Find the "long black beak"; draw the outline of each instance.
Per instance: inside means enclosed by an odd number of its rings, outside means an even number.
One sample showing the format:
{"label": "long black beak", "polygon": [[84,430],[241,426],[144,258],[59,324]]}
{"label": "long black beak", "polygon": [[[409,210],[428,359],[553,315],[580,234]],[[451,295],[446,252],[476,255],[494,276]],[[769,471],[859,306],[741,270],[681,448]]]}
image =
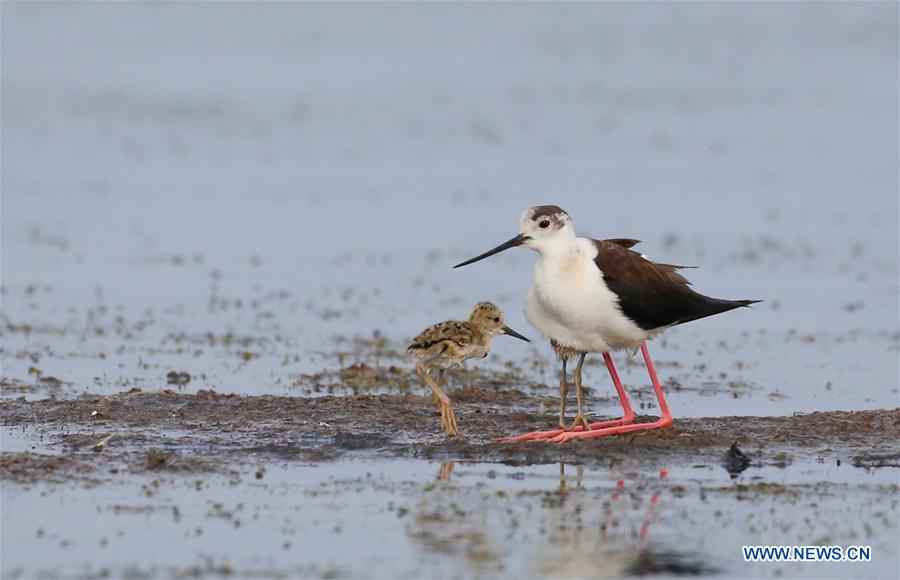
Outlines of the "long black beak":
{"label": "long black beak", "polygon": [[518,333],[507,326],[506,325],[503,329],[504,334],[514,337],[527,342],[530,342],[530,340],[524,336]]}
{"label": "long black beak", "polygon": [[458,264],[452,268],[454,269],[474,263],[513,247],[517,247],[526,241],[531,238],[523,234],[519,234],[513,238],[494,248],[478,256]]}

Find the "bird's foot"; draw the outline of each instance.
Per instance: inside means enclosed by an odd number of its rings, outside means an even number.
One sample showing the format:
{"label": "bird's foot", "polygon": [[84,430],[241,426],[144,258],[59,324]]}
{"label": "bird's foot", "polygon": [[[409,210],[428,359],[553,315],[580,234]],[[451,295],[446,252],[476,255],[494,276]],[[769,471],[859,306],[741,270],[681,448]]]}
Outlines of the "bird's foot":
{"label": "bird's foot", "polygon": [[[548,440],[552,440],[566,433],[579,433],[586,430],[576,417],[571,429],[565,427],[561,427],[556,429],[543,431],[536,431],[514,436],[494,439],[498,442],[518,442]],[[634,413],[618,419],[599,422],[589,424],[587,430],[592,430],[603,429],[631,424],[634,420]]]}
{"label": "bird's foot", "polygon": [[550,439],[565,432],[565,430],[561,428],[557,429],[544,431],[536,431],[523,434],[516,436],[507,437],[496,439],[496,441],[510,443],[515,442],[534,441]]}
{"label": "bird's foot", "polygon": [[448,401],[442,401],[443,404],[440,405],[440,409],[442,421],[442,427],[447,434],[447,435],[452,437],[458,435],[458,428],[454,412],[452,407]]}
{"label": "bird's foot", "polygon": [[579,412],[573,421],[571,428],[566,431],[574,431],[589,430],[591,427],[583,413]]}
{"label": "bird's foot", "polygon": [[635,418],[633,413],[626,415],[619,419],[592,423],[588,426],[590,430],[602,429],[606,428],[632,424]]}
{"label": "bird's foot", "polygon": [[654,422],[623,425],[604,428],[591,429],[586,431],[574,432],[564,432],[548,440],[553,443],[564,443],[576,439],[585,439],[616,435],[645,430],[649,430],[671,426],[674,420],[669,416],[663,417]]}
{"label": "bird's foot", "polygon": [[[547,440],[569,431],[569,428],[565,426],[565,421],[561,418],[561,424],[559,428],[551,430],[530,432],[521,435],[496,439],[496,441],[503,442],[513,442],[534,441]],[[572,430],[577,431],[581,431],[585,429],[582,425],[573,424]]]}

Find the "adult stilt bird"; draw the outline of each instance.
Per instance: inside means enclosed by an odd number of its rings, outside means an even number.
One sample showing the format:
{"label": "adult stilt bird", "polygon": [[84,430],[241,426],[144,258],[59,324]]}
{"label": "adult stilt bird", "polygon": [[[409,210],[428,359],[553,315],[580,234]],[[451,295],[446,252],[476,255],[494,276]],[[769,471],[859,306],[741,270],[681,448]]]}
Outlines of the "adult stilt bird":
{"label": "adult stilt bird", "polygon": [[[669,426],[673,421],[645,341],[673,326],[754,304],[759,300],[727,300],[708,297],[693,290],[678,270],[684,267],[653,262],[631,248],[640,242],[629,239],[597,240],[576,236],[570,216],[558,206],[547,205],[529,208],[521,218],[519,234],[492,250],[459,264],[455,268],[468,265],[513,247],[524,246],[538,252],[540,257],[534,269],[533,285],[525,298],[525,316],[553,345],[562,362],[560,423],[558,429],[534,432],[506,439],[512,441],[547,439],[556,442],[610,435]],[[661,416],[655,422],[635,424],[632,410],[609,353],[619,349],[641,350],[660,406]],[[624,415],[621,419],[597,423],[587,422],[581,388],[582,367],[587,353],[602,353],[623,407]],[[579,358],[574,374],[578,408],[574,423],[570,427],[565,424],[566,360],[574,355]]]}

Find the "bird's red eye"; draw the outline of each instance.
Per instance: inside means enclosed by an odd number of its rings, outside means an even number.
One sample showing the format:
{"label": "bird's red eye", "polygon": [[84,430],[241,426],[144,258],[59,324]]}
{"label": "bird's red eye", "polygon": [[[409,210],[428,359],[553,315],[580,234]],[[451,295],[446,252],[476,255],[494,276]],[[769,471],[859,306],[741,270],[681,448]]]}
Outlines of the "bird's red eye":
{"label": "bird's red eye", "polygon": [[545,219],[546,220],[542,220],[539,224],[539,226],[541,229],[545,229],[549,227],[550,225],[550,221]]}

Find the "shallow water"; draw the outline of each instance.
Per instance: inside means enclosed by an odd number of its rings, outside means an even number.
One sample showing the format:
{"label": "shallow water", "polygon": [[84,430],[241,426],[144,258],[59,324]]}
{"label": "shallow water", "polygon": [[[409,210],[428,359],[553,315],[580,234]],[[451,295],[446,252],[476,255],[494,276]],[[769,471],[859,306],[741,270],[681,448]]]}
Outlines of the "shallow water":
{"label": "shallow water", "polygon": [[[127,476],[112,485],[73,488],[45,483],[5,490],[3,577],[33,576],[45,571],[66,570],[73,574],[186,575],[192,571],[215,572],[392,577],[527,576],[602,576],[660,574],[787,575],[791,577],[888,577],[896,568],[896,499],[897,469],[868,472],[846,465],[795,464],[783,469],[751,468],[733,480],[723,468],[686,468],[645,471],[591,469],[563,464],[520,467],[447,462],[347,459],[313,466],[294,462],[226,475],[189,475]],[[872,545],[873,560],[864,564],[755,564],[742,562],[740,545],[808,543],[810,538],[827,545]]]}

